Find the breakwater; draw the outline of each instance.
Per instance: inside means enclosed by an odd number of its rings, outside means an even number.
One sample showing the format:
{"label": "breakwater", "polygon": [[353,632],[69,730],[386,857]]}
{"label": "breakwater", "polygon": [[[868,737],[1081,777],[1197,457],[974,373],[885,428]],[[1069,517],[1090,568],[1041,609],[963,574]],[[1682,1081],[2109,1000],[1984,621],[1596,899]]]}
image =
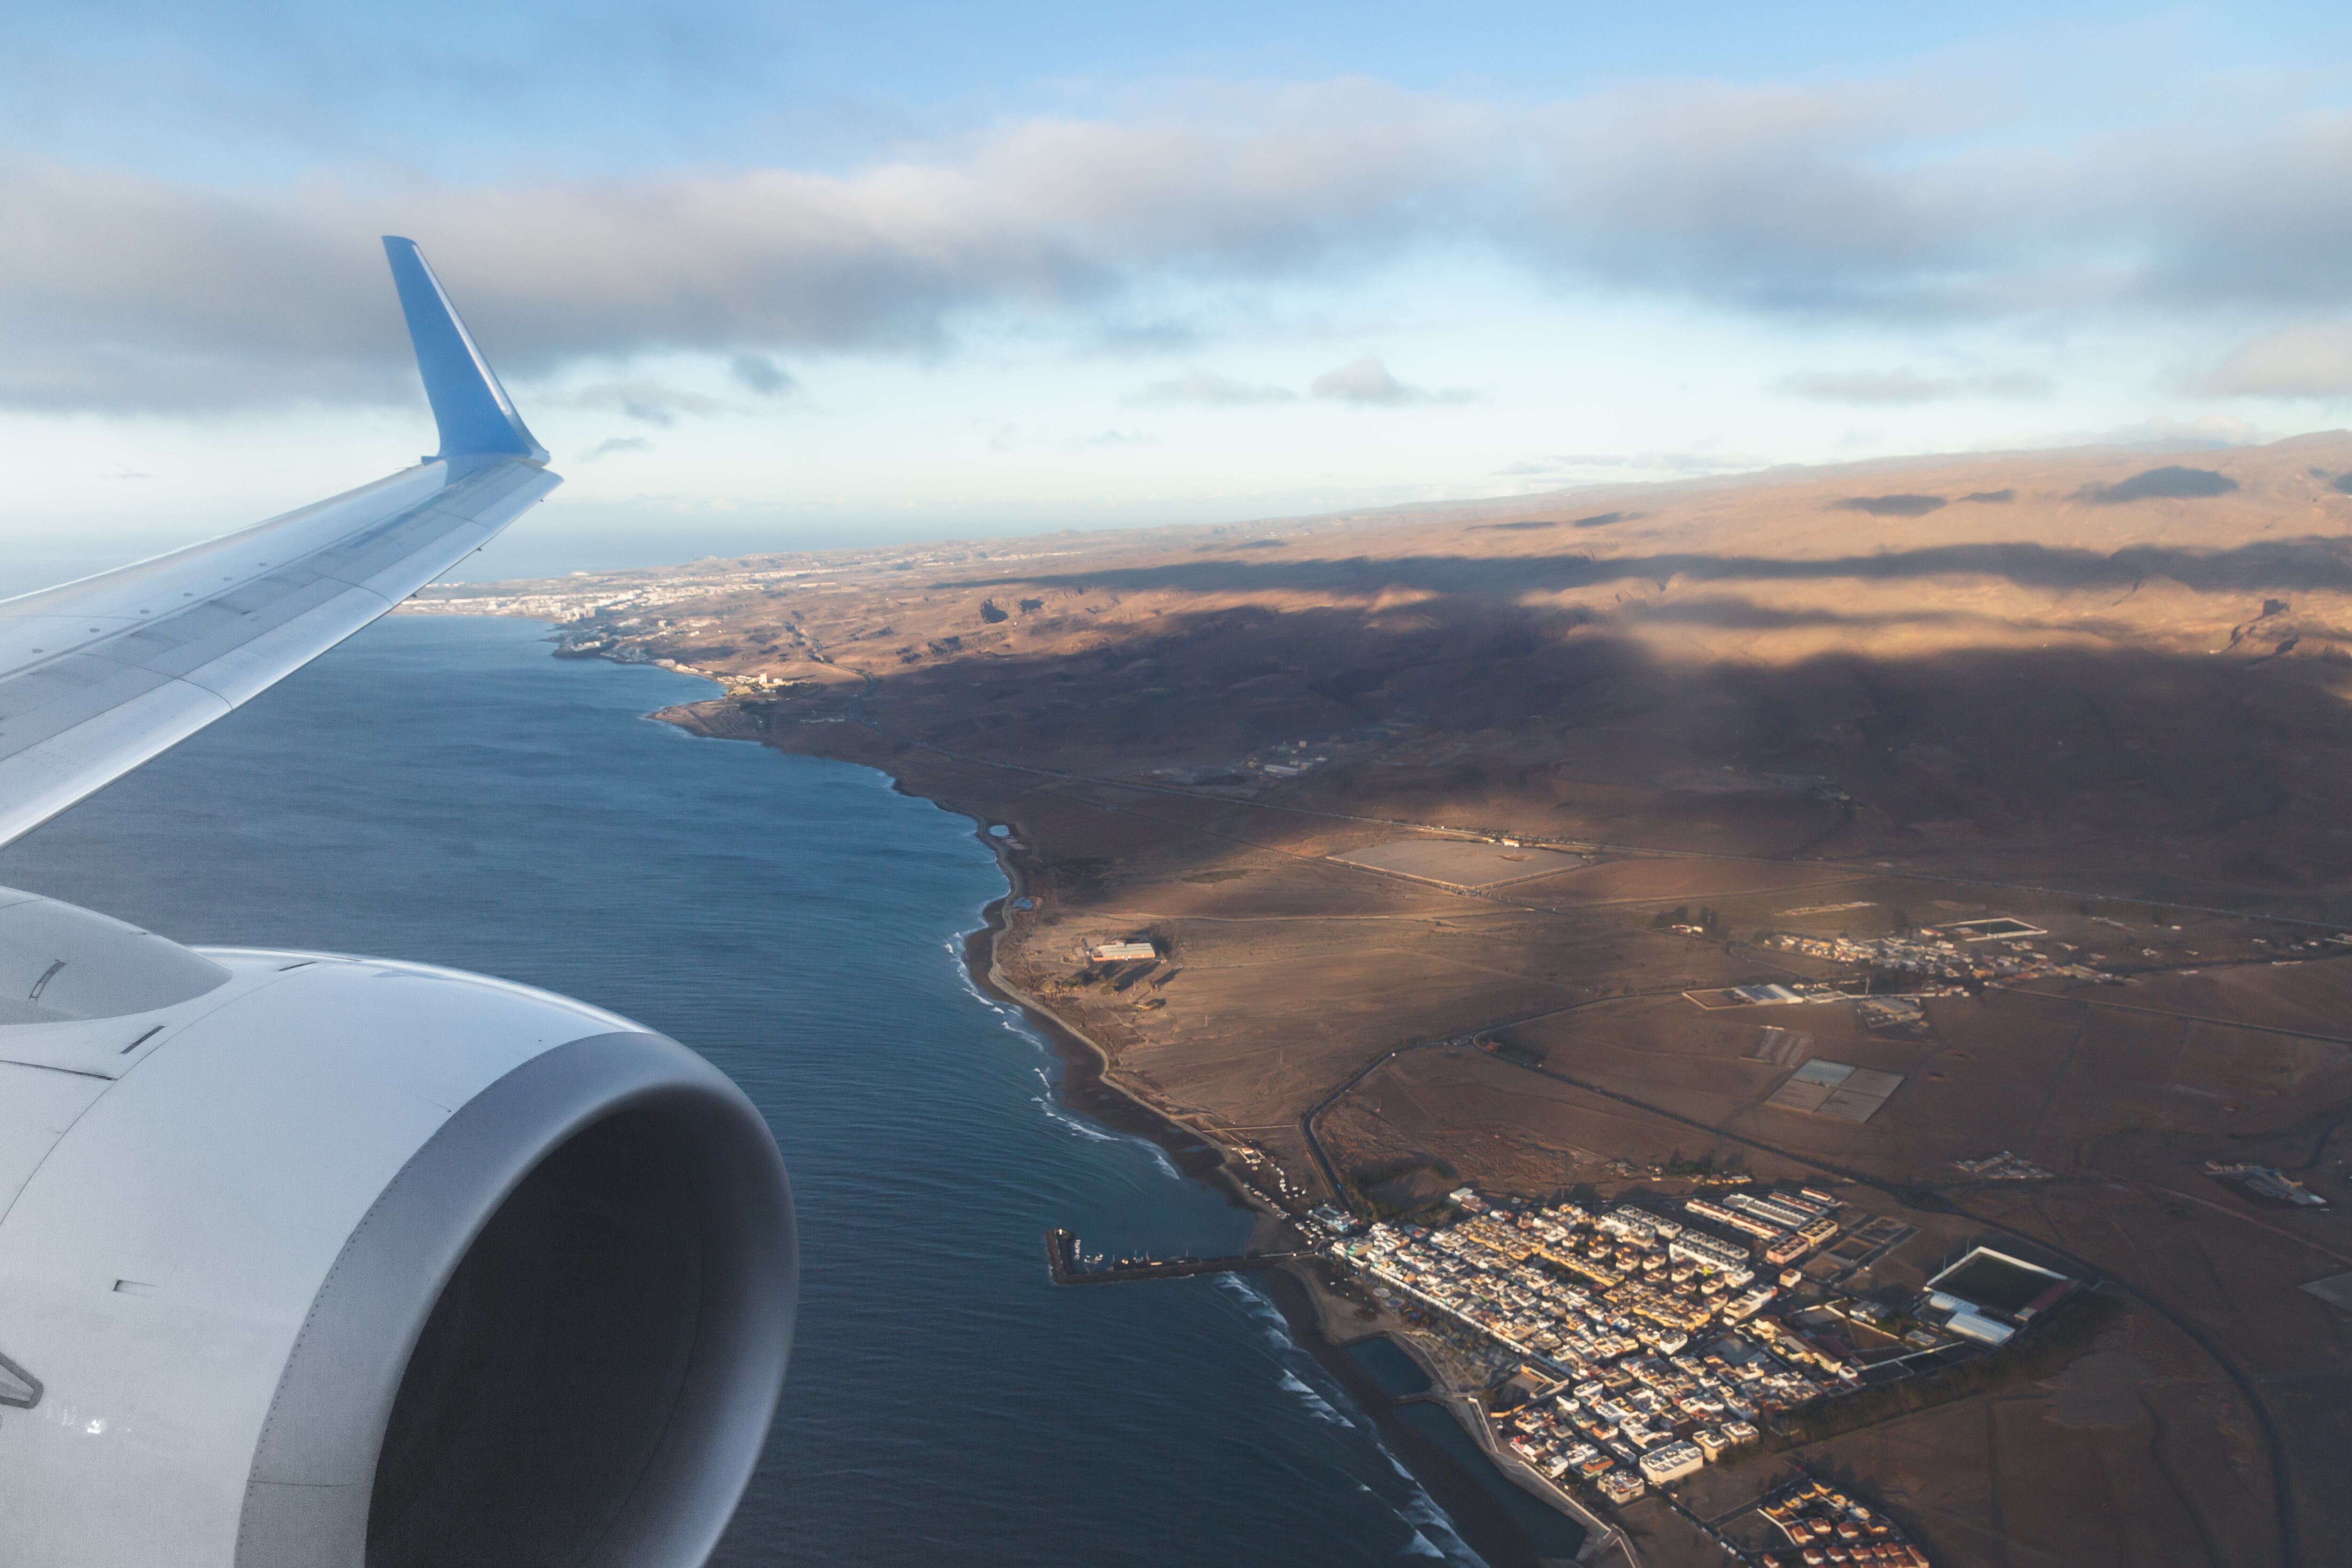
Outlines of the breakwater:
{"label": "breakwater", "polygon": [[1307,1255],[1295,1252],[1244,1254],[1205,1258],[1188,1255],[1169,1257],[1123,1256],[1089,1263],[1079,1251],[1078,1237],[1066,1228],[1055,1227],[1045,1231],[1045,1243],[1050,1276],[1055,1285],[1068,1286],[1111,1283],[1259,1270]]}

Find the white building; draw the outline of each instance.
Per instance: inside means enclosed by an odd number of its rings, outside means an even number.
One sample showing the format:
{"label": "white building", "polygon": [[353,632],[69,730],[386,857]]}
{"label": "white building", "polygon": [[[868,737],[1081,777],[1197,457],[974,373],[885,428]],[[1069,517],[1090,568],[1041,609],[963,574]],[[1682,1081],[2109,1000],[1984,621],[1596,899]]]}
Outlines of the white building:
{"label": "white building", "polygon": [[1699,1232],[1686,1229],[1668,1243],[1668,1256],[1675,1261],[1687,1261],[1722,1270],[1744,1269],[1751,1256],[1748,1247]]}
{"label": "white building", "polygon": [[1700,1471],[1705,1466],[1706,1458],[1702,1450],[1695,1444],[1678,1441],[1657,1448],[1643,1455],[1639,1462],[1640,1468],[1650,1483],[1661,1486]]}
{"label": "white building", "polygon": [[1990,1346],[2000,1346],[2014,1336],[2015,1329],[1976,1310],[1972,1305],[1940,1292],[1931,1292],[1927,1300],[1931,1309],[1949,1311],[1950,1316],[1945,1326],[1948,1331]]}

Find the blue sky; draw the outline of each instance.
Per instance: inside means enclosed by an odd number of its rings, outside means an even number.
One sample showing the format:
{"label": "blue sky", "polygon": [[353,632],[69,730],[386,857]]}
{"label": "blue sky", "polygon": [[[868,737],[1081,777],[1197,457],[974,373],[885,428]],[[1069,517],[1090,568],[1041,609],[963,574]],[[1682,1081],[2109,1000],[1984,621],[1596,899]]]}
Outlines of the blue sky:
{"label": "blue sky", "polygon": [[2111,439],[2250,439],[2342,424],[2352,382],[2352,16],[2341,7],[1531,5],[833,5],[100,4],[11,9],[0,30],[0,444],[13,480],[0,525],[19,580],[227,527],[390,468],[429,440],[374,237],[405,231],[432,257],[571,483],[477,572],[541,571],[823,542],[1256,516],[1885,455]]}

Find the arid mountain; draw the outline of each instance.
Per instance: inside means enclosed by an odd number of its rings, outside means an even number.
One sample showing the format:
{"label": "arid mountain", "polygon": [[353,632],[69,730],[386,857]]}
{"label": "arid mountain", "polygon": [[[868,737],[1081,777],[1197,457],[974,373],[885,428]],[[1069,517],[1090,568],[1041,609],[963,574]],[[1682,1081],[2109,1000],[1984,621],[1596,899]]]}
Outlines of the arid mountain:
{"label": "arid mountain", "polygon": [[[583,642],[785,685],[768,718],[803,718],[872,681],[863,711],[905,735],[1002,760],[1128,776],[1229,771],[1285,742],[1312,742],[1332,760],[1267,790],[1302,803],[1537,835],[1675,847],[1687,832],[1745,852],[2028,865],[2147,889],[2165,877],[2200,881],[2221,900],[2288,898],[2321,919],[2352,858],[2336,785],[2352,762],[2340,716],[2352,670],[2352,436],[2327,435],[2162,462],[2113,450],[2007,455],[1613,489],[1248,527],[1042,539],[849,558],[763,559],[543,584],[572,607],[635,592],[579,628]],[[1380,725],[1379,744],[1328,745]]]}

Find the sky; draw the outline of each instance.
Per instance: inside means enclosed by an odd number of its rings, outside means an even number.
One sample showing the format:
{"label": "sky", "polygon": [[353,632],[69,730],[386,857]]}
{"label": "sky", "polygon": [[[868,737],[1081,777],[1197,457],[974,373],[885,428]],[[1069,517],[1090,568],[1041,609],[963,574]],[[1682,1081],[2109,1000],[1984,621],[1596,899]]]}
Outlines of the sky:
{"label": "sky", "polygon": [[2238,444],[2352,422],[2352,8],[2307,5],[1863,6],[1202,3],[1152,9],[1069,4],[244,4],[86,0],[0,11],[0,593],[208,535],[377,477],[433,445],[377,237],[418,240],[568,484],[464,574],[533,574],[777,549],[1285,515],[1897,455],[2109,442]]}

